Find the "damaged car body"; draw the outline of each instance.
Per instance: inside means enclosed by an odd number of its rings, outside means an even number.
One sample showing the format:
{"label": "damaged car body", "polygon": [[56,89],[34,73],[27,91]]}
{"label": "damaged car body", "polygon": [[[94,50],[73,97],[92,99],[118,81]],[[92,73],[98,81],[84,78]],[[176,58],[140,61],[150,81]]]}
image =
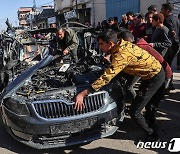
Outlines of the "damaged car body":
{"label": "damaged car body", "polygon": [[92,83],[104,72],[105,67],[101,63],[101,56],[96,55],[92,54],[84,58],[78,63],[74,63],[70,60],[66,60],[62,63],[57,62],[58,56],[49,55],[44,58],[35,65],[25,70],[19,75],[5,88],[0,97],[1,102],[0,109],[2,121],[4,126],[10,135],[17,140],[22,143],[37,149],[42,149],[62,147],[87,143],[97,139],[109,136],[115,133],[118,128],[117,122],[122,121],[124,117],[124,93],[123,86],[120,80],[114,80],[97,92],[89,94],[84,100],[85,108],[81,111],[76,111],[74,108],[74,99],[77,94],[88,87]]}

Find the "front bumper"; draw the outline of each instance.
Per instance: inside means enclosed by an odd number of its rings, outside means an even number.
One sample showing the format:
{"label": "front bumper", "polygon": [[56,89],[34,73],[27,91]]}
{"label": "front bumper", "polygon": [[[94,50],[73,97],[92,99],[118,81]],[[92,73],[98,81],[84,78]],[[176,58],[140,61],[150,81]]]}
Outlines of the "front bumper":
{"label": "front bumper", "polygon": [[[62,147],[68,146],[85,143],[91,141],[112,135],[118,128],[116,125],[116,121],[118,116],[117,113],[117,106],[115,102],[110,103],[105,109],[100,111],[88,114],[64,118],[48,119],[40,118],[37,114],[32,113],[33,116],[21,116],[16,114],[7,108],[3,104],[2,109],[2,114],[4,123],[7,130],[11,136],[20,142],[34,148],[39,149],[44,149]],[[82,121],[88,119],[97,119],[92,126],[86,128],[80,129],[82,127],[79,127],[79,131],[71,131],[69,128],[68,131],[60,132],[56,131],[53,133],[51,127],[56,125],[57,126],[64,124],[64,123],[68,124],[69,123],[73,124],[76,121]],[[123,110],[118,118],[123,118],[124,114]]]}

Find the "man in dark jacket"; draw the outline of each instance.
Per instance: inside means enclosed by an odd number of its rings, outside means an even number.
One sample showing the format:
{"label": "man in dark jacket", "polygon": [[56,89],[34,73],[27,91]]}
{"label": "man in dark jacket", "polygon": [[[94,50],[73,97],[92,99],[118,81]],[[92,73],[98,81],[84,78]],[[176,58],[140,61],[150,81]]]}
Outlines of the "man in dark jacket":
{"label": "man in dark jacket", "polygon": [[[171,67],[171,65],[173,60],[176,54],[178,53],[180,44],[179,40],[180,38],[180,23],[177,17],[176,17],[172,14],[173,8],[174,10],[173,4],[169,3],[164,3],[166,4],[162,4],[161,12],[164,16],[165,17],[164,21],[164,25],[169,29],[169,36],[172,42],[172,45],[167,52],[164,58],[165,58],[165,59]],[[170,90],[174,90],[175,88],[173,84],[173,82],[171,82],[170,87],[169,91]]]}
{"label": "man in dark jacket", "polygon": [[169,3],[164,3],[166,4],[162,4],[161,12],[164,16],[165,17],[164,21],[164,25],[169,29],[169,36],[172,41],[172,44],[171,49],[167,54],[165,58],[166,60],[169,64],[171,66],[172,61],[175,56],[177,53],[179,49],[180,30],[180,24],[178,18],[176,17],[172,14],[173,6],[173,5]]}

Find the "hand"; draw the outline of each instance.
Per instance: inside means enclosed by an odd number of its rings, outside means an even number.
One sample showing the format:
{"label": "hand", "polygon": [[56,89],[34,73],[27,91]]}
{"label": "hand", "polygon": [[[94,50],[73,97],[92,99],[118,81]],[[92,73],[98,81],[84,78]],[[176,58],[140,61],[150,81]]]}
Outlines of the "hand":
{"label": "hand", "polygon": [[69,52],[66,48],[63,52],[64,55],[68,55],[69,53]]}
{"label": "hand", "polygon": [[110,62],[111,54],[109,54],[105,56],[104,59],[109,62]]}
{"label": "hand", "polygon": [[170,31],[169,34],[172,39],[175,39],[176,35],[177,35],[175,31]]}
{"label": "hand", "polygon": [[88,90],[85,90],[83,91],[76,96],[75,106],[74,109],[78,111],[82,111],[83,108],[85,108],[84,101],[83,103],[84,97],[88,94]]}

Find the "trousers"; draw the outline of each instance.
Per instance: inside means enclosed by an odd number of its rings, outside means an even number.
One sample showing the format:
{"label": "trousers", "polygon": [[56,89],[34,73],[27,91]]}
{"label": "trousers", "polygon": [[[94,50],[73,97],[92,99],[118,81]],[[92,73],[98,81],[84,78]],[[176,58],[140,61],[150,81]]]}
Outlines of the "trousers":
{"label": "trousers", "polygon": [[[156,75],[150,79],[146,80],[142,80],[141,85],[140,83],[139,89],[135,98],[131,105],[130,110],[130,114],[131,118],[135,120],[135,121],[146,134],[150,134],[154,133],[155,128],[155,121],[153,120],[151,120],[151,124],[149,125],[146,120],[142,113],[143,108],[146,107],[146,115],[150,116],[149,119],[155,119],[155,116],[156,108],[151,108],[153,107],[157,107],[160,100],[159,101],[159,97],[156,96],[160,93],[161,93],[161,89],[163,90],[162,86],[165,81],[165,74],[163,68],[162,68],[160,72]],[[151,127],[152,126],[154,127]]]}

